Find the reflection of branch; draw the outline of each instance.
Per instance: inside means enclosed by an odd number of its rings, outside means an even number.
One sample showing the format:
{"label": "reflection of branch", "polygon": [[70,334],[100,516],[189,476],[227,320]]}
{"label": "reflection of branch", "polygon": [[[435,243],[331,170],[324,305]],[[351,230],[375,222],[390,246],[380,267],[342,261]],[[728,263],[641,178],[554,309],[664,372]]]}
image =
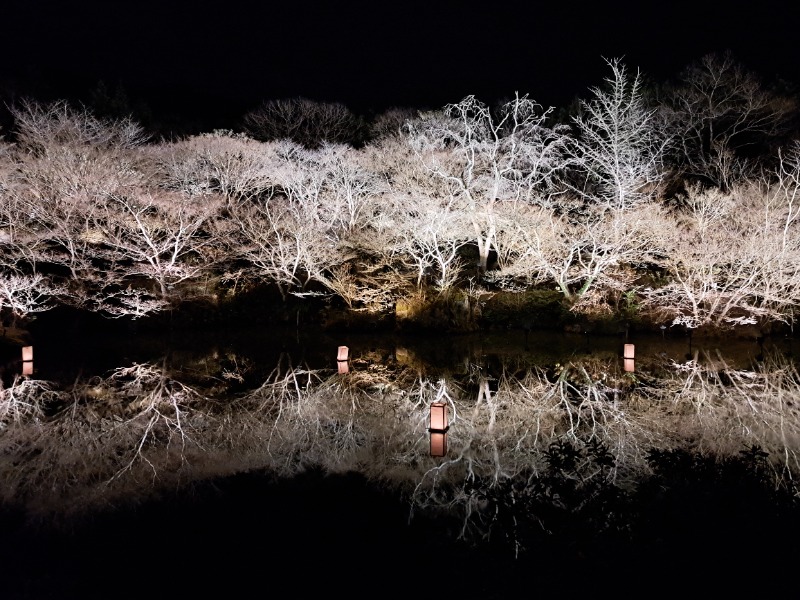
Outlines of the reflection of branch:
{"label": "reflection of branch", "polygon": [[[36,273],[32,275],[16,274],[0,274],[0,312],[7,306],[15,316],[24,316],[31,313],[46,311],[53,307],[48,303],[52,298],[65,293],[65,288],[53,284],[40,274]],[[2,265],[5,271],[9,268]]]}
{"label": "reflection of branch", "polygon": [[162,298],[155,297],[148,290],[127,287],[126,289],[110,292],[98,301],[96,309],[113,318],[128,317],[135,319],[159,312],[169,306],[169,302]]}
{"label": "reflection of branch", "polygon": [[135,414],[118,425],[113,429],[130,429],[132,434],[137,428],[137,424],[144,423],[135,434],[138,440],[130,460],[112,476],[108,483],[117,479],[124,473],[130,470],[137,460],[144,460],[152,470],[154,479],[158,474],[157,469],[143,451],[147,443],[156,443],[160,433],[166,433],[166,446],[169,450],[174,435],[179,434],[181,442],[180,456],[182,464],[186,460],[185,453],[186,443],[191,440],[187,434],[184,406],[201,399],[197,392],[176,381],[167,379],[163,371],[147,364],[135,364],[131,367],[117,369],[110,379],[110,383],[121,383],[120,392],[125,397],[131,398]]}
{"label": "reflection of branch", "polygon": [[40,420],[44,414],[44,405],[49,401],[56,401],[59,394],[51,389],[47,382],[19,377],[15,377],[10,387],[4,387],[0,379],[0,431],[12,424],[21,424],[30,420]]}
{"label": "reflection of branch", "polygon": [[[510,485],[534,485],[551,470],[551,445],[580,449],[572,479],[581,487],[600,480],[625,487],[649,472],[647,452],[692,446],[722,456],[736,456],[741,449],[757,445],[772,456],[778,476],[800,474],[800,392],[796,384],[800,377],[793,366],[770,358],[759,371],[734,370],[714,362],[704,366],[694,362],[655,378],[638,373],[636,380],[620,372],[615,359],[594,358],[516,376],[503,374],[493,380],[482,369],[462,378],[413,378],[408,371],[393,372],[380,365],[360,364],[347,375],[296,367],[284,355],[261,386],[236,398],[211,398],[172,378],[164,367],[141,364],[115,370],[109,377],[77,382],[69,391],[53,391],[46,383],[20,379],[0,391],[0,478],[7,483],[0,491],[4,500],[35,503],[45,510],[60,510],[141,491],[141,477],[161,485],[249,469],[265,469],[289,477],[313,465],[331,472],[357,471],[367,478],[393,484],[409,494],[412,512],[439,508],[462,516],[462,535],[485,534],[491,522],[486,499],[508,494]],[[429,456],[427,425],[431,402],[446,401],[452,417],[448,437],[449,456],[443,459]],[[592,463],[591,448],[607,447],[610,463]]]}

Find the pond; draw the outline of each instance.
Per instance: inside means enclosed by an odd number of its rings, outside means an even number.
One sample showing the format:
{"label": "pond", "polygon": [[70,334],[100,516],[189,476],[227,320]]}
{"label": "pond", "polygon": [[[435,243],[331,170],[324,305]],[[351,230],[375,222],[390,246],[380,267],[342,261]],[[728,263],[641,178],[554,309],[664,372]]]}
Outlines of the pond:
{"label": "pond", "polygon": [[[635,345],[636,369],[648,369],[668,361],[680,362],[711,357],[736,368],[750,368],[769,351],[792,355],[792,338],[784,336],[774,339],[706,338],[692,339],[684,329],[664,331],[662,335],[645,333],[614,336],[516,329],[458,334],[410,334],[347,332],[330,333],[314,327],[298,329],[259,325],[249,327],[140,331],[135,325],[106,322],[106,326],[82,329],[73,324],[44,321],[31,327],[36,353],[35,378],[69,384],[79,377],[101,376],[116,368],[138,363],[158,363],[173,371],[182,371],[189,375],[200,366],[216,360],[239,372],[245,370],[250,385],[257,386],[280,360],[314,369],[336,368],[337,346],[348,345],[350,358],[357,362],[398,361],[430,375],[464,372],[471,365],[479,365],[496,374],[508,370],[517,371],[556,364],[590,356],[622,359],[625,342]],[[7,378],[20,371],[19,358],[8,353],[2,369]]]}
{"label": "pond", "polygon": [[[689,339],[684,332],[620,336],[513,330],[457,335],[372,334],[269,327],[154,331],[114,322],[98,329],[42,320],[32,326],[28,343],[34,348],[33,375],[21,379],[22,362],[13,356],[4,366],[0,467],[4,529],[1,559],[20,575],[10,589],[21,597],[98,597],[117,582],[118,564],[218,575],[168,581],[170,593],[240,592],[264,578],[276,578],[305,564],[312,574],[298,576],[309,591],[319,592],[379,577],[394,589],[414,594],[430,578],[444,577],[451,592],[492,598],[526,588],[531,568],[549,573],[537,586],[557,591],[573,569],[602,578],[613,568],[633,579],[653,558],[666,573],[689,546],[706,548],[715,564],[726,565],[743,539],[760,547],[800,528],[794,488],[800,449],[800,381],[792,357],[792,340]],[[396,571],[398,565],[419,564],[419,574],[410,579]],[[338,371],[338,347],[348,346],[347,373]],[[633,370],[625,370],[624,343],[634,345]],[[446,411],[446,425],[433,425],[433,405]],[[367,595],[372,588],[362,587],[349,595]]]}

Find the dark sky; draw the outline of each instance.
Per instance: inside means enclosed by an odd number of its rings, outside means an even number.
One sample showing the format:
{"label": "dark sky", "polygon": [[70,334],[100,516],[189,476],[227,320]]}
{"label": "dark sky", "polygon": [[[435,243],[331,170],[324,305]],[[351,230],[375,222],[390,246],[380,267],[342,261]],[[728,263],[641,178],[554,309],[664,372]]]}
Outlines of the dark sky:
{"label": "dark sky", "polygon": [[786,12],[790,2],[753,2],[747,11],[733,9],[733,4],[692,2],[591,3],[591,9],[566,0],[458,2],[378,1],[357,4],[341,1],[243,2],[232,0],[201,6],[200,2],[108,0],[102,3],[61,0],[5,1],[0,14],[0,83],[4,100],[24,93],[41,99],[62,98],[85,99],[101,79],[113,88],[121,84],[132,100],[144,102],[156,112],[200,119],[205,126],[226,126],[264,99],[302,96],[317,100],[342,102],[358,112],[379,111],[390,106],[438,107],[471,93],[488,102],[523,92],[545,105],[563,106],[609,74],[602,58],[623,57],[625,63],[659,81],[672,77],[691,61],[709,52],[731,50],[737,59],[769,81],[777,77],[800,83],[800,45],[796,41],[796,21]]}

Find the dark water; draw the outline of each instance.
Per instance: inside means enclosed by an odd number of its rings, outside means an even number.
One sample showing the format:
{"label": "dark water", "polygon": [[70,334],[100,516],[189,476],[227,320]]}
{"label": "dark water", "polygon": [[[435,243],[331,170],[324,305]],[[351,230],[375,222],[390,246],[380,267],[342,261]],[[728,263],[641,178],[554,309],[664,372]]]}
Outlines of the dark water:
{"label": "dark water", "polygon": [[[111,506],[74,519],[35,521],[13,506],[2,509],[0,521],[0,598],[285,597],[342,597],[501,598],[564,594],[684,592],[688,589],[735,589],[744,582],[760,584],[764,592],[782,579],[800,555],[797,513],[781,513],[769,504],[739,502],[734,495],[685,484],[687,501],[668,503],[655,494],[641,510],[640,535],[593,539],[591,519],[553,535],[534,534],[537,543],[518,556],[510,539],[458,540],[459,525],[446,514],[418,514],[411,520],[408,499],[356,474],[329,474],[312,470],[292,479],[277,479],[267,472],[248,472],[194,484],[119,508]],[[219,365],[243,373],[243,388],[256,387],[282,360],[314,369],[336,369],[336,347],[349,346],[352,370],[380,362],[405,364],[429,375],[464,372],[473,364],[494,372],[514,372],[591,357],[620,357],[625,337],[511,330],[478,334],[409,336],[253,327],[154,331],[117,323],[87,326],[41,320],[31,330],[36,377],[64,385],[136,363],[157,363],[193,382],[218,373]],[[791,340],[689,339],[684,332],[666,331],[663,336],[629,334],[627,341],[636,345],[636,369],[649,369],[668,361],[683,362],[694,357],[722,358],[731,367],[749,368],[766,352],[792,353]],[[18,372],[20,362],[11,356],[4,369],[5,379]]]}
{"label": "dark water", "polygon": [[483,598],[632,595],[637,594],[728,593],[753,585],[760,596],[779,592],[791,577],[798,557],[796,520],[779,523],[770,515],[728,510],[723,497],[715,496],[713,506],[701,498],[702,508],[688,520],[671,513],[680,507],[668,506],[656,516],[658,532],[637,543],[613,539],[593,540],[590,529],[578,535],[554,536],[516,558],[506,539],[489,539],[477,544],[460,543],[445,517],[421,516],[410,522],[405,504],[355,475],[330,476],[314,471],[290,480],[275,480],[265,473],[251,473],[218,480],[123,511],[110,510],[58,525],[24,523],[11,514],[2,514],[0,537],[4,599],[208,598],[283,597],[375,598],[376,594],[393,598]]}
{"label": "dark water", "polygon": [[[732,368],[751,368],[768,352],[777,351],[786,356],[792,355],[792,340],[784,336],[759,340],[731,338],[691,338],[682,330],[668,330],[661,334],[599,335],[513,329],[480,333],[454,334],[401,335],[392,333],[328,332],[312,328],[300,329],[241,325],[237,327],[170,330],[169,326],[158,330],[137,328],[135,324],[124,324],[112,321],[94,322],[90,328],[75,323],[44,320],[31,326],[31,341],[35,350],[35,378],[68,384],[80,378],[106,375],[115,368],[143,362],[161,365],[172,371],[201,379],[209,361],[243,373],[250,385],[256,386],[282,361],[312,369],[336,369],[337,346],[347,345],[356,370],[360,360],[372,363],[394,361],[414,367],[429,375],[465,372],[470,364],[486,368],[495,374],[505,370],[513,373],[591,357],[621,358],[625,342],[635,345],[636,369],[646,369],[672,361],[680,363],[693,358],[721,360]],[[20,372],[19,359],[6,347],[3,370],[5,378]]]}

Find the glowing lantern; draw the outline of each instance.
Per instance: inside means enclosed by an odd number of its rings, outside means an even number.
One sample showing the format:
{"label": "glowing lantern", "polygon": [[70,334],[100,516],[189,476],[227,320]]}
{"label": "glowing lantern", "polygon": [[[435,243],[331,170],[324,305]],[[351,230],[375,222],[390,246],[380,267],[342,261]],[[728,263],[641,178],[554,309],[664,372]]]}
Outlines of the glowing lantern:
{"label": "glowing lantern", "polygon": [[22,367],[22,375],[27,377],[28,376],[32,376],[33,374],[33,361],[24,361]]}
{"label": "glowing lantern", "polygon": [[430,455],[433,457],[444,457],[447,452],[447,432],[431,432],[430,437]]}
{"label": "glowing lantern", "polygon": [[625,344],[624,347],[624,352],[623,354],[625,359],[634,359],[635,357],[635,348],[634,344]]}
{"label": "glowing lantern", "polygon": [[348,357],[349,350],[347,346],[338,346],[337,358],[338,372],[340,374],[346,374],[349,372]]}
{"label": "glowing lantern", "polygon": [[447,430],[449,426],[448,422],[447,407],[446,403],[435,402],[430,405],[430,431],[435,432],[443,432]]}
{"label": "glowing lantern", "polygon": [[31,346],[24,346],[26,347],[22,347],[22,360],[25,361],[32,361],[33,359],[33,347]]}
{"label": "glowing lantern", "polygon": [[635,371],[635,360],[631,358],[625,358],[623,359],[624,367],[624,371],[627,372],[631,372],[631,373]]}

